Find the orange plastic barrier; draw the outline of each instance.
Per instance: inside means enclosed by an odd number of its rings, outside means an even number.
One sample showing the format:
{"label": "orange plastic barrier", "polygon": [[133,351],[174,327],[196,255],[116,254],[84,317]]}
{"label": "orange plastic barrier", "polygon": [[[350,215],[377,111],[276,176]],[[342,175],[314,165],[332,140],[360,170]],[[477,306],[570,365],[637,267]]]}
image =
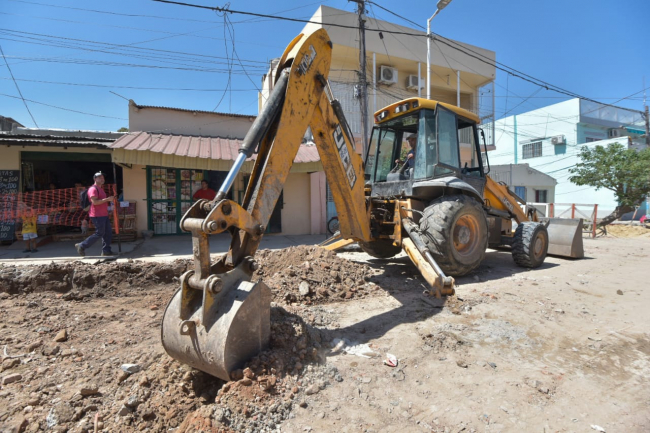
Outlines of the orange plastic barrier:
{"label": "orange plastic barrier", "polygon": [[[0,211],[0,221],[15,221],[25,216],[37,214],[39,224],[46,224],[79,227],[84,219],[89,219],[88,212],[84,211],[80,204],[81,193],[87,188],[68,188],[64,189],[49,190],[23,193],[4,194],[3,200],[5,204]],[[107,184],[102,187],[107,196],[116,196],[116,184]],[[116,216],[117,201],[115,201],[113,208],[114,221],[118,222]]]}

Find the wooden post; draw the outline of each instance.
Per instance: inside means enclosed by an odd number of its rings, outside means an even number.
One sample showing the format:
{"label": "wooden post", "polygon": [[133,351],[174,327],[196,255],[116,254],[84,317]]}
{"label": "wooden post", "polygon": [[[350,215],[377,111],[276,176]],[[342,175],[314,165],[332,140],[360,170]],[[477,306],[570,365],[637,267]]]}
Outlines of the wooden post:
{"label": "wooden post", "polygon": [[594,206],[593,219],[593,225],[592,236],[595,240],[596,235],[597,221],[597,212],[598,204],[595,204]]}
{"label": "wooden post", "polygon": [[554,203],[550,203],[550,206],[549,217],[554,217]]}
{"label": "wooden post", "polygon": [[572,206],[571,218],[574,219],[575,217],[575,203],[573,203]]}

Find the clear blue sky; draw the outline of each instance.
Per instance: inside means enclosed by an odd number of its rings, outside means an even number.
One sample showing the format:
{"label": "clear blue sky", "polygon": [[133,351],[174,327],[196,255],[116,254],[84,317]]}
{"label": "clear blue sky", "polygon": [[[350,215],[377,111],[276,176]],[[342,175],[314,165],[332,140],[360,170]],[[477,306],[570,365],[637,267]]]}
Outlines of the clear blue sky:
{"label": "clear blue sky", "polygon": [[[249,114],[257,113],[256,91],[269,59],[279,56],[288,42],[301,30],[304,24],[229,14],[231,28],[224,27],[224,17],[214,12],[141,0],[84,1],[60,0],[0,0],[0,43],[25,98],[39,103],[27,102],[39,127],[74,129],[114,130],[127,125],[128,110],[127,101],[111,93],[112,91],[143,105],[158,105]],[[563,88],[609,104],[643,89],[643,77],[650,88],[650,25],[650,0],[605,1],[601,0],[520,0],[516,1],[455,0],[433,20],[432,30],[444,36],[495,51],[498,61]],[[497,71],[497,114],[513,109],[514,114],[569,98],[543,89],[516,108],[522,100],[537,91],[537,86]],[[356,10],[356,4],[343,0],[333,0],[320,2],[232,0],[229,9],[308,19],[321,4],[349,11]],[[34,124],[19,96],[4,61],[0,58],[0,115],[12,117],[31,128]],[[378,4],[424,26],[435,9],[435,1],[375,0]],[[369,16],[405,25],[412,26],[370,4]],[[642,110],[642,92],[616,103],[621,106]],[[214,6],[225,5],[201,0],[187,0],[192,3]],[[244,71],[233,53],[233,30],[236,54],[244,65]],[[76,113],[49,106],[54,106],[95,115]]]}

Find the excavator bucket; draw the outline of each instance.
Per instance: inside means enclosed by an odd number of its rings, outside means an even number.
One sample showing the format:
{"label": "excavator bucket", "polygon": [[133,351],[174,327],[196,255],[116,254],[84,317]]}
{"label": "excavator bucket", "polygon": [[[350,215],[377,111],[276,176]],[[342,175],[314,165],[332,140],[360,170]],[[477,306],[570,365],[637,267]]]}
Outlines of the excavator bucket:
{"label": "excavator bucket", "polygon": [[548,255],[551,255],[570,258],[584,258],[584,252],[582,235],[583,223],[583,219],[546,218],[541,218],[541,222],[547,223],[547,229],[549,237]]}
{"label": "excavator bucket", "polygon": [[271,291],[263,282],[249,282],[250,276],[245,272],[246,262],[243,265],[218,276],[218,290],[197,290],[189,286],[188,281],[194,272],[190,271],[181,278],[181,287],[169,303],[164,313],[161,331],[161,338],[164,349],[172,357],[195,368],[227,381],[231,379],[230,373],[235,370],[241,368],[246,361],[267,348],[270,337],[270,313]]}

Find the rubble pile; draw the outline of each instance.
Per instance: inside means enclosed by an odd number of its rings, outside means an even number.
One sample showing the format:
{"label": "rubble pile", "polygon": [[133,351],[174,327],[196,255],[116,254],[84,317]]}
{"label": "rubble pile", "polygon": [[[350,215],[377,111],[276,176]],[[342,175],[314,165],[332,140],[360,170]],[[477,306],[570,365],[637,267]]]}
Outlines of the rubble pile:
{"label": "rubble pile", "polygon": [[[260,275],[273,288],[275,301],[271,311],[271,339],[269,348],[233,374],[228,383],[175,361],[166,355],[160,343],[160,322],[164,308],[178,287],[178,277],[193,265],[187,260],[164,263],[137,262],[88,264],[77,262],[30,267],[0,266],[0,430],[33,432],[158,431],[275,431],[297,406],[305,407],[313,394],[342,379],[336,368],[326,363],[321,331],[314,326],[328,323],[320,306],[308,307],[304,304],[323,304],[366,295],[374,284],[365,281],[373,273],[368,267],[338,258],[333,253],[311,247],[298,247],[287,250],[259,252]],[[300,295],[300,286],[304,282],[310,285],[309,293]],[[322,295],[324,288],[334,295]]]}
{"label": "rubble pile", "polygon": [[274,302],[281,303],[311,305],[364,297],[376,290],[377,286],[369,281],[375,271],[365,264],[349,261],[339,257],[333,252],[314,246],[296,246],[277,251],[263,250],[258,252],[255,258],[262,267],[255,273],[272,289]]}
{"label": "rubble pile", "polygon": [[12,293],[25,293],[51,291],[58,292],[80,291],[88,290],[103,294],[116,288],[131,287],[143,287],[153,285],[168,284],[178,280],[179,276],[189,268],[191,262],[187,260],[177,260],[172,262],[158,263],[129,260],[128,262],[113,262],[93,264],[78,261],[63,263],[55,263],[39,266],[28,266],[0,265],[0,292]]}

